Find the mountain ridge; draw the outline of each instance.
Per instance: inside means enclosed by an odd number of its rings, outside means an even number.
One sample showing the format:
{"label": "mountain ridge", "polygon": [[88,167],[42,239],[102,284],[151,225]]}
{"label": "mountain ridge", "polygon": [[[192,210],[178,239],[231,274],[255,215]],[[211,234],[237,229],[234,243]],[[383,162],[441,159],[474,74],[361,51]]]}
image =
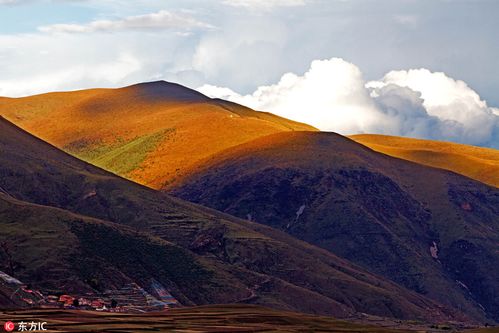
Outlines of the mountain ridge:
{"label": "mountain ridge", "polygon": [[174,83],[159,81],[150,83],[143,83],[116,89],[96,89],[44,94],[0,101],[0,114],[31,133],[79,158],[137,182],[156,189],[164,187],[187,172],[192,164],[214,153],[229,147],[262,136],[282,131],[299,130],[316,130],[312,127],[267,113],[260,112],[232,103],[209,98],[196,91]]}
{"label": "mountain ridge", "polygon": [[452,171],[493,186],[499,187],[499,151],[492,148],[480,147],[449,142],[407,138],[401,137],[370,134],[351,135],[350,138],[357,142],[367,146],[376,151],[395,157],[425,165]]}
{"label": "mountain ridge", "polygon": [[[450,171],[430,167],[380,154],[352,140],[333,133],[317,132],[290,132],[271,135],[229,149],[200,164],[197,171],[177,183],[172,193],[182,198],[283,230],[298,238],[320,246],[407,287],[445,303],[475,309],[470,311],[480,312],[482,305],[492,317],[499,315],[493,296],[499,289],[494,276],[493,262],[499,263],[497,244],[499,240],[499,194],[496,189]],[[469,250],[458,250],[463,246]]]}

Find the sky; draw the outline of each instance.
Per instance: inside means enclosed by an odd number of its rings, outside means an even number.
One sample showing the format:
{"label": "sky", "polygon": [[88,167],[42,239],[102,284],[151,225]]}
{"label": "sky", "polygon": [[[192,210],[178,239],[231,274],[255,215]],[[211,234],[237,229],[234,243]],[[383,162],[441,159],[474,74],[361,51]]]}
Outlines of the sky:
{"label": "sky", "polygon": [[180,0],[0,0],[0,96],[18,97],[45,92],[100,87],[118,87],[145,81],[166,80],[180,83],[214,97],[220,97],[311,124],[321,129],[345,134],[376,133],[452,141],[499,148],[499,19],[499,1],[493,0]]}

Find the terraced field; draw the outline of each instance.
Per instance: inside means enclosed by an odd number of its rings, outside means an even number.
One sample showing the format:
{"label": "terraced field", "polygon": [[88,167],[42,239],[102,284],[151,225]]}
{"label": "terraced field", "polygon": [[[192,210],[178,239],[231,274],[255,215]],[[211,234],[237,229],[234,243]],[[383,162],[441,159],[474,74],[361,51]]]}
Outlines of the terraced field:
{"label": "terraced field", "polygon": [[[463,328],[446,325],[436,326],[430,326],[414,322],[387,321],[380,318],[353,319],[357,322],[343,321],[332,318],[308,315],[299,313],[280,311],[249,305],[209,306],[173,309],[167,312],[142,314],[101,313],[97,312],[68,310],[52,310],[6,311],[0,312],[0,322],[10,320],[16,323],[23,322],[47,322],[46,327],[52,332],[161,332],[190,332],[194,333],[231,332],[248,333],[253,332],[365,332],[392,333],[401,332],[461,332]],[[495,333],[499,329],[477,329],[469,332],[480,333]]]}

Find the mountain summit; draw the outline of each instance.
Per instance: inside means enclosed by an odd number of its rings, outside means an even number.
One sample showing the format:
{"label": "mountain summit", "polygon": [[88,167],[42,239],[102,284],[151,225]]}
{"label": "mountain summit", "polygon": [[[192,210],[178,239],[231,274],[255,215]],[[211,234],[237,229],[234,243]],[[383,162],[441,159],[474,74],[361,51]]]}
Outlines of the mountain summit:
{"label": "mountain summit", "polygon": [[174,83],[159,81],[139,84],[117,89],[95,89],[70,92],[51,93],[16,99],[5,98],[0,100],[0,114],[31,133],[77,157],[127,178],[156,189],[166,187],[187,173],[194,164],[211,155],[232,146],[266,135],[285,131],[314,130],[311,126],[291,121],[268,113],[255,111],[237,104],[207,97],[196,91]]}

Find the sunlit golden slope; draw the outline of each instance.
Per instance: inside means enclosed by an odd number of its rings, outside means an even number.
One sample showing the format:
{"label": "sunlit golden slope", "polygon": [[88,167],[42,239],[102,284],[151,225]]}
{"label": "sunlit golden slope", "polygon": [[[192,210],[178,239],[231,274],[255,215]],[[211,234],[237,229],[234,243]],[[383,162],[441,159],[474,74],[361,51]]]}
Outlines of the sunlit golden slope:
{"label": "sunlit golden slope", "polygon": [[446,142],[416,139],[391,136],[365,134],[367,135],[356,135],[350,136],[350,138],[376,151],[429,166],[436,167],[452,171],[493,186],[499,187],[499,150]]}
{"label": "sunlit golden slope", "polygon": [[296,130],[314,130],[314,128],[266,113],[258,112],[236,104],[206,97],[198,92],[176,84],[161,81],[136,85],[119,89],[97,89],[59,93],[52,93],[16,99],[0,99],[0,114],[24,129],[78,157],[117,174],[153,188],[164,187],[186,172],[194,163],[227,148],[259,137],[278,132]]}

